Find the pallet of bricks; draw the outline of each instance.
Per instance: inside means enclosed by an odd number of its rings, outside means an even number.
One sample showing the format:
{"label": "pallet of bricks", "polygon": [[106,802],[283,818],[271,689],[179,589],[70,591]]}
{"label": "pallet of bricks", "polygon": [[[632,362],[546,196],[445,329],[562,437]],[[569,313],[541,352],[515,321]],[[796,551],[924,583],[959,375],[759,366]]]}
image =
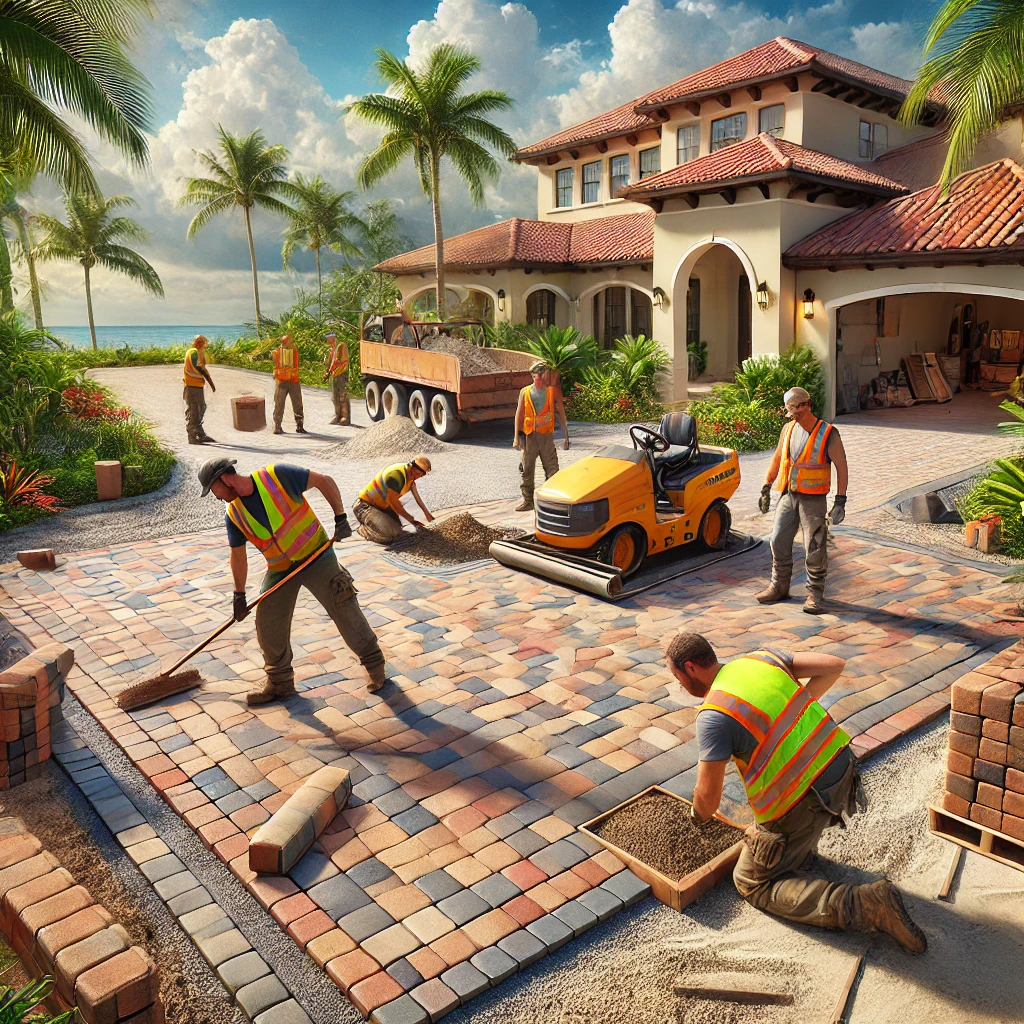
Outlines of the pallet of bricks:
{"label": "pallet of bricks", "polygon": [[930,807],[931,831],[959,844],[1024,870],[1024,650],[1018,645],[955,683],[952,688],[950,729],[945,786],[941,807]]}

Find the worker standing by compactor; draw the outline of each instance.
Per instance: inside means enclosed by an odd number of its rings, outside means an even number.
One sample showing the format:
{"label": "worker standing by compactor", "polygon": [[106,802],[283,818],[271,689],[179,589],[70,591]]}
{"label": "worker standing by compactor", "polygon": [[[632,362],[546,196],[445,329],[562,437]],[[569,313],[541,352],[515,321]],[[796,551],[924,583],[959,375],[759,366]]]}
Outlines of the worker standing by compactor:
{"label": "worker standing by compactor", "polygon": [[416,482],[432,470],[430,460],[424,456],[419,456],[413,462],[397,464],[386,467],[371,480],[361,492],[353,507],[353,513],[360,525],[358,531],[366,540],[385,545],[393,543],[403,532],[402,519],[415,526],[422,525],[405,510],[401,502],[402,497],[411,492],[427,521],[431,522],[434,518],[419,495]]}
{"label": "worker standing by compactor", "polygon": [[324,336],[330,347],[327,369],[324,376],[331,380],[332,394],[335,417],[329,422],[333,425],[350,425],[350,407],[348,390],[349,370],[349,352],[346,342],[337,340],[336,332],[332,331]]}
{"label": "worker standing by compactor", "polygon": [[522,453],[520,467],[522,475],[521,490],[523,500],[515,511],[526,511],[534,508],[535,469],[538,456],[542,464],[546,480],[559,470],[558,457],[554,442],[555,416],[560,419],[564,436],[563,449],[568,449],[570,444],[563,398],[560,390],[550,386],[550,370],[542,361],[532,364],[533,385],[523,388],[520,393],[515,417],[513,447]]}
{"label": "worker standing by compactor", "polygon": [[747,830],[745,844],[732,876],[739,894],[754,907],[800,924],[843,930],[887,932],[911,953],[923,953],[928,946],[924,934],[911,919],[895,886],[886,879],[862,885],[833,882],[800,870],[826,828],[840,823],[858,809],[859,776],[849,749],[849,738],[818,701],[839,678],[846,661],[831,655],[764,649],[721,665],[710,643],[700,634],[680,634],[669,644],[666,654],[671,673],[690,694],[703,700],[696,719],[699,760],[691,814],[697,825],[709,820],[719,808],[729,759],[735,760],[757,822]]}
{"label": "worker standing by compactor", "polygon": [[303,404],[299,374],[299,354],[290,335],[286,334],[281,337],[279,346],[273,350],[275,388],[273,418],[274,424],[273,434],[284,434],[282,423],[286,398],[290,398],[296,426],[296,433],[307,433],[303,426],[304,420]]}
{"label": "worker standing by compactor", "polygon": [[205,432],[203,421],[206,409],[205,386],[208,383],[214,393],[216,388],[206,367],[206,348],[209,341],[204,335],[197,335],[185,355],[183,373],[186,429],[189,444],[217,443]]}

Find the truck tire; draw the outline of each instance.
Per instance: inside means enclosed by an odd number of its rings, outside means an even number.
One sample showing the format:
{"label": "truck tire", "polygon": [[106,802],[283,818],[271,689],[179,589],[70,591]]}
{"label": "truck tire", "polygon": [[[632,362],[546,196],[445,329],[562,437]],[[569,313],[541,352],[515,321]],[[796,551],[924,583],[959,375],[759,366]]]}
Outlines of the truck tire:
{"label": "truck tire", "polygon": [[380,383],[372,379],[366,380],[365,391],[364,391],[367,415],[371,421],[376,422],[382,420],[384,416]]}
{"label": "truck tire", "polygon": [[392,381],[384,389],[381,395],[381,406],[386,418],[408,415],[408,394],[404,385]]}
{"label": "truck tire", "polygon": [[451,395],[445,392],[438,392],[432,398],[430,404],[430,421],[436,435],[440,440],[449,441],[458,436],[462,428],[462,424],[458,417],[455,403]]}
{"label": "truck tire", "polygon": [[409,394],[408,403],[408,414],[415,427],[428,433],[432,432],[432,427],[430,419],[430,406],[432,394],[429,390],[417,388]]}

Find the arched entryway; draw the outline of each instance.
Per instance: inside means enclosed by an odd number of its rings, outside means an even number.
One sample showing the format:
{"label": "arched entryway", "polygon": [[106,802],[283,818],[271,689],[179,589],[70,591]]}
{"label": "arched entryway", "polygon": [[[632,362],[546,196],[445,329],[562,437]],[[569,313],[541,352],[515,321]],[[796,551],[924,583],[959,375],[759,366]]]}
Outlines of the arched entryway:
{"label": "arched entryway", "polygon": [[615,341],[627,335],[652,337],[652,301],[645,290],[627,285],[609,285],[593,292],[590,302],[592,332],[600,347],[606,349],[613,348]]}
{"label": "arched entryway", "polygon": [[[435,287],[429,287],[418,292],[406,300],[414,319],[437,311],[437,293]],[[446,303],[449,313],[459,305],[463,297],[456,291],[451,288],[446,288]]]}

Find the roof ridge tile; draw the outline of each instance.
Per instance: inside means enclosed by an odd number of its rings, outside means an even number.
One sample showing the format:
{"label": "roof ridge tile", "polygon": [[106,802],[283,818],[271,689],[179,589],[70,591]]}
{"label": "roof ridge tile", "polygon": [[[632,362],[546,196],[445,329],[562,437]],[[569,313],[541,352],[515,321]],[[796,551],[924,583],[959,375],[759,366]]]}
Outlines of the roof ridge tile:
{"label": "roof ridge tile", "polygon": [[793,164],[793,158],[783,152],[777,143],[776,139],[766,132],[762,132],[757,137],[765,146],[778,160],[782,169],[789,169]]}
{"label": "roof ridge tile", "polygon": [[803,58],[805,60],[812,60],[817,54],[818,50],[810,47],[806,44],[785,36],[776,36],[773,41],[791,52],[796,56]]}

